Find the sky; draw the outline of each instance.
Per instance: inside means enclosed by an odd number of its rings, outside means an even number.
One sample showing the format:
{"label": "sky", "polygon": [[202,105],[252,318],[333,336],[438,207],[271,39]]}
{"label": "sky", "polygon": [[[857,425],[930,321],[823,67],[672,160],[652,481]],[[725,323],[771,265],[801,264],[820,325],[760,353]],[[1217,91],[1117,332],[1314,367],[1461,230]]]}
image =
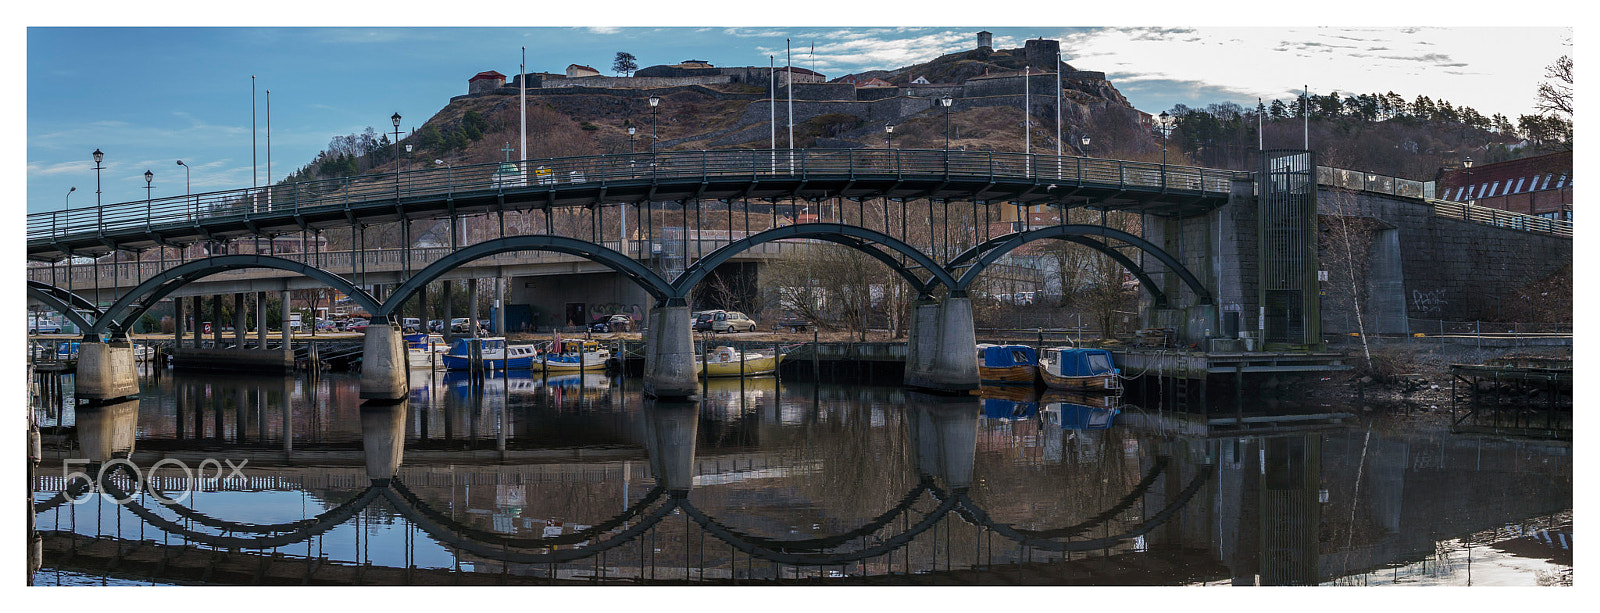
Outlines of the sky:
{"label": "sky", "polygon": [[[526,47],[528,71],[561,72],[569,63],[586,64],[608,74],[616,51],[631,52],[641,67],[698,58],[723,67],[785,63],[785,39],[791,39],[793,64],[836,77],[867,70],[896,68],[975,47],[976,31],[992,31],[996,48],[1021,47],[1027,38],[1058,38],[1066,61],[1077,69],[1103,71],[1135,107],[1154,114],[1180,103],[1191,107],[1229,101],[1252,106],[1257,98],[1290,98],[1304,85],[1314,93],[1395,91],[1409,100],[1420,94],[1512,117],[1533,112],[1534,93],[1546,66],[1573,48],[1571,27],[1310,27],[1306,26],[1070,27],[1080,13],[1024,3],[1036,16],[995,15],[998,26],[979,21],[959,26],[827,26],[826,22],[894,23],[894,18],[828,19],[829,11],[807,13],[818,25],[774,25],[757,13],[748,25],[692,26],[681,13],[654,19],[629,10],[567,14],[570,25],[534,27],[414,27],[389,27],[373,12],[355,11],[297,27],[201,27],[239,22],[237,17],[190,26],[175,18],[133,27],[104,27],[122,20],[55,14],[30,21],[25,33],[26,129],[25,178],[28,213],[65,207],[70,187],[73,207],[94,204],[96,180],[90,151],[105,151],[101,201],[109,203],[144,199],[144,171],[152,171],[154,197],[249,187],[279,179],[311,160],[335,136],[372,128],[391,132],[390,114],[402,114],[402,133],[420,125],[467,88],[467,78],[485,69],[515,75],[521,47]],[[712,3],[695,3],[696,15],[731,15]],[[252,74],[254,78],[255,160],[252,156]],[[270,176],[268,172],[268,107],[270,103]],[[590,26],[595,20],[616,21],[614,26]],[[934,16],[972,13],[934,10]],[[607,3],[605,7],[638,7],[629,3]],[[1005,26],[1018,20],[1042,25]]]}

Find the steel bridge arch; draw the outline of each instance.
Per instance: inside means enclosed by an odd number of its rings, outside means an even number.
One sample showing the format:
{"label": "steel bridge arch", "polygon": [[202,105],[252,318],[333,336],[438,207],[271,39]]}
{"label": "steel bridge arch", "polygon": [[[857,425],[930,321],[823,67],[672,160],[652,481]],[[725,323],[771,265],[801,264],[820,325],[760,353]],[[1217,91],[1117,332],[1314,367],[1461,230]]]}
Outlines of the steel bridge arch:
{"label": "steel bridge arch", "polygon": [[[1166,305],[1166,295],[1139,265],[1124,254],[1101,241],[1085,236],[1054,237],[1058,240],[1085,245],[1111,258],[1139,280],[1142,288],[1148,292],[1156,305]],[[976,257],[983,251],[989,249],[1005,241],[1005,237],[1000,237],[983,243],[959,255],[951,261],[950,266],[958,266]]]}
{"label": "steel bridge arch", "polygon": [[[40,302],[62,314],[81,331],[86,333],[92,329],[92,325],[75,311],[72,305],[78,301],[69,299],[65,301],[55,293],[49,290],[65,291],[46,284],[30,281],[27,287],[27,296]],[[70,293],[66,292],[71,297],[82,301],[82,298]],[[96,322],[105,318],[97,313]]]}
{"label": "steel bridge arch", "polygon": [[481,242],[461,249],[434,262],[394,289],[391,295],[376,310],[370,311],[377,317],[391,317],[408,298],[422,287],[450,271],[469,262],[501,253],[515,251],[549,251],[578,256],[603,265],[629,277],[659,301],[665,301],[674,295],[672,286],[654,271],[621,253],[591,242],[554,235],[525,235],[507,237]]}
{"label": "steel bridge arch", "polygon": [[[1023,244],[1041,239],[1058,239],[1071,240],[1079,237],[1098,236],[1120,240],[1150,254],[1178,275],[1183,282],[1190,287],[1202,304],[1211,304],[1213,299],[1209,290],[1177,260],[1153,244],[1133,234],[1102,226],[1086,224],[1063,224],[1029,231],[1014,233],[997,237],[966,251],[950,261],[952,267],[974,259],[953,289],[965,290],[987,266]],[[1138,266],[1129,266],[1132,261],[1103,243],[1090,239],[1094,244],[1074,240],[1112,257],[1140,277],[1141,283],[1154,290],[1155,286]]]}
{"label": "steel bridge arch", "polygon": [[[943,283],[954,290],[958,287],[956,279],[932,259],[915,248],[889,235],[865,228],[843,224],[829,223],[805,223],[785,226],[765,231],[725,245],[698,260],[672,283],[675,298],[686,298],[688,292],[713,270],[736,255],[760,244],[793,238],[809,238],[827,241],[853,248],[883,262],[898,274],[907,279],[920,295],[927,295],[933,288],[935,282]],[[875,243],[883,245],[909,258],[933,274],[932,279],[926,282],[916,276],[909,267],[903,265],[888,254],[868,246]]]}
{"label": "steel bridge arch", "polygon": [[[215,273],[251,268],[269,268],[298,273],[317,280],[332,288],[343,292],[359,305],[371,312],[378,308],[380,302],[345,278],[304,263],[279,257],[263,255],[222,255],[192,261],[158,273],[131,289],[106,310],[106,315],[99,318],[92,329],[95,334],[104,332],[115,323],[114,316],[124,311],[136,318],[160,300],[183,286]],[[126,333],[125,326],[118,325],[116,331],[120,334]],[[142,304],[134,305],[143,296]]]}

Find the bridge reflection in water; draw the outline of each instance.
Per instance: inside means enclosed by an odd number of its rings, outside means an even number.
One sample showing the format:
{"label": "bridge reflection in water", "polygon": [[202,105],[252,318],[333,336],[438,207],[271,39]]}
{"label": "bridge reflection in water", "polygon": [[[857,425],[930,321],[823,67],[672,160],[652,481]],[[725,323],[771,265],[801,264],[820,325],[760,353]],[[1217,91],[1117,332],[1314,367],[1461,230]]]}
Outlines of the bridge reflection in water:
{"label": "bridge reflection in water", "polygon": [[[1472,437],[1409,437],[1338,426],[1261,435],[1202,432],[1192,422],[1128,406],[1108,429],[1065,418],[1067,405],[1047,403],[1044,410],[988,411],[980,398],[925,395],[894,388],[791,385],[763,379],[712,382],[697,404],[646,400],[635,381],[594,376],[565,380],[515,376],[481,380],[434,375],[414,378],[412,397],[393,403],[358,403],[354,379],[172,378],[148,385],[145,399],[67,411],[77,426],[48,452],[40,474],[57,475],[62,458],[85,457],[101,491],[125,504],[96,499],[70,504],[89,484],[50,476],[35,478],[35,509],[49,568],[164,579],[243,583],[449,583],[817,581],[821,582],[1119,584],[1231,583],[1308,584],[1353,580],[1372,570],[1430,559],[1438,541],[1513,524],[1552,528],[1571,507],[1571,471],[1566,449]],[[189,479],[168,467],[141,489],[120,457],[145,470],[166,457],[196,465],[204,457],[249,460],[243,478]],[[158,493],[181,501],[162,505]]]}

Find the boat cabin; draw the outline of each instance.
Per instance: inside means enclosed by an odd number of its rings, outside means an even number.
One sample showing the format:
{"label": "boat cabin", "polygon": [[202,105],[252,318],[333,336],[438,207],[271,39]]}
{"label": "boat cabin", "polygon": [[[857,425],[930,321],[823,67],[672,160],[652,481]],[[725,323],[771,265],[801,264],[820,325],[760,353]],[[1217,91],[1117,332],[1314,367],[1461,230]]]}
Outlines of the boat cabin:
{"label": "boat cabin", "polygon": [[999,368],[1015,366],[1027,366],[1036,365],[1039,360],[1035,349],[1024,345],[1004,345],[978,344],[977,349],[977,359],[980,365],[992,368]]}
{"label": "boat cabin", "polygon": [[1059,364],[1060,376],[1070,377],[1081,376],[1096,376],[1116,373],[1120,375],[1120,369],[1114,368],[1112,354],[1105,349],[1091,348],[1061,348],[1054,350],[1055,357]]}

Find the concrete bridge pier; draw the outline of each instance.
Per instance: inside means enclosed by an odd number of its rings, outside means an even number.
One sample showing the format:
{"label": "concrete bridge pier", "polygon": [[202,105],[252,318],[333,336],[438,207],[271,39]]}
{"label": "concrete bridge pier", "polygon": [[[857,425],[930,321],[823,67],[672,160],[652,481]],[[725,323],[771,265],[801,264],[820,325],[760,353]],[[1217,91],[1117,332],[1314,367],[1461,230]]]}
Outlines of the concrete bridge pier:
{"label": "concrete bridge pier", "polygon": [[643,415],[644,446],[647,452],[651,471],[672,498],[685,498],[692,486],[695,456],[698,413],[699,404],[691,402],[664,402],[646,399]]}
{"label": "concrete bridge pier", "polygon": [[646,344],[644,379],[644,389],[647,394],[659,398],[684,398],[692,396],[698,391],[698,378],[696,374],[690,316],[690,309],[681,297],[655,305],[648,315],[648,329],[645,336]]}
{"label": "concrete bridge pier", "polygon": [[975,335],[971,299],[963,295],[948,297],[941,301],[931,298],[919,299],[914,307],[914,314],[910,324],[904,381],[906,385],[933,390],[961,392],[978,389],[980,380],[975,354]]}
{"label": "concrete bridge pier", "polygon": [[382,320],[375,319],[370,323],[365,332],[361,373],[360,398],[376,400],[395,400],[407,397],[409,389],[407,380],[408,370],[407,356],[402,330],[394,318],[388,317]]}
{"label": "concrete bridge pier", "polygon": [[382,486],[395,476],[402,462],[405,425],[407,413],[407,403],[403,400],[397,403],[379,401],[363,403],[359,410],[363,441],[364,464],[368,477],[374,485]]}
{"label": "concrete bridge pier", "polygon": [[972,486],[977,437],[978,418],[982,411],[979,399],[969,396],[941,396],[912,392],[907,394],[907,425],[919,475],[941,479],[951,491],[965,491]]}
{"label": "concrete bridge pier", "polygon": [[133,347],[127,339],[121,338],[109,342],[85,341],[80,343],[79,360],[75,379],[77,397],[93,400],[105,400],[133,396],[139,392]]}

